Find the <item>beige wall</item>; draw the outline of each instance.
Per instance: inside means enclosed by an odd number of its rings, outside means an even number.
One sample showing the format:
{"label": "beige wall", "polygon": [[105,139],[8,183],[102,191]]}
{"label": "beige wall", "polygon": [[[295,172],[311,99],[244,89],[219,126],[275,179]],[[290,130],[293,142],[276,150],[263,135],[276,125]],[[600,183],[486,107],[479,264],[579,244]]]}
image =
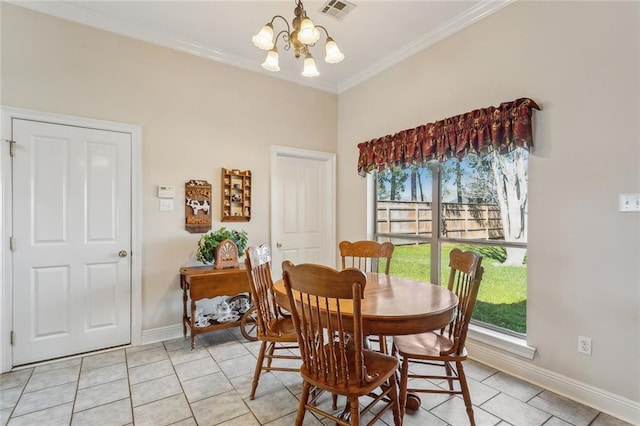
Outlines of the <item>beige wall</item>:
{"label": "beige wall", "polygon": [[[0,105],[141,125],[142,131],[143,257],[142,285],[143,310],[142,329],[147,330],[179,324],[182,312],[178,276],[179,267],[189,261],[200,235],[184,231],[184,184],[190,179],[204,179],[213,184],[213,219],[220,218],[220,167],[252,170],[254,179],[252,220],[248,223],[226,224],[228,228],[244,229],[249,233],[249,244],[269,243],[269,211],[270,145],[279,145],[330,152],[336,152],[337,118],[337,96],[182,53],[47,16],[2,2],[2,95]],[[159,212],[156,191],[157,184],[176,185],[174,212]],[[222,224],[214,221],[214,229]]]}
{"label": "beige wall", "polygon": [[[618,193],[640,192],[640,2],[517,2],[339,96],[339,160],[338,237],[353,238],[365,236],[365,180],[354,173],[357,159],[356,143],[450,116],[526,96],[540,103],[543,109],[535,114],[535,149],[530,159],[529,196],[528,342],[539,349],[532,364],[639,402],[640,397],[640,214],[617,213]],[[589,357],[577,353],[578,334],[593,338],[593,355]]]}

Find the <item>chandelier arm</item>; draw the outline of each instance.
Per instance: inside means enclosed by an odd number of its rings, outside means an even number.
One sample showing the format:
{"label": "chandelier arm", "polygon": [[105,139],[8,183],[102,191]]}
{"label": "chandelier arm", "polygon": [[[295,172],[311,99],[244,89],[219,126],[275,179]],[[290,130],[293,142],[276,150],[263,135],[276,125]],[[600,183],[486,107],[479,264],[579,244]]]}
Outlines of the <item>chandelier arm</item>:
{"label": "chandelier arm", "polygon": [[326,28],[320,25],[315,25],[315,28],[319,28],[323,30],[324,30],[324,31],[326,35],[326,37],[330,37],[327,30],[326,29]]}
{"label": "chandelier arm", "polygon": [[284,50],[290,50],[291,46],[290,35],[286,30],[281,30],[276,36],[274,41],[274,45],[277,45],[278,38],[282,35],[282,39],[285,44],[284,47],[283,45]]}
{"label": "chandelier arm", "polygon": [[285,24],[287,28],[287,33],[289,33],[291,32],[289,23],[288,22],[283,16],[279,15],[275,15],[271,20],[270,23],[273,25],[276,19],[276,18],[280,18]]}
{"label": "chandelier arm", "polygon": [[274,40],[274,45],[278,44],[277,43],[278,37],[282,36],[283,41],[285,42],[284,49],[288,51],[291,47],[291,42],[290,38],[291,31],[290,26],[287,20],[283,16],[279,15],[275,15],[270,22],[272,26],[276,20],[276,18],[280,18],[284,23],[286,25],[287,29],[279,32],[276,36]]}

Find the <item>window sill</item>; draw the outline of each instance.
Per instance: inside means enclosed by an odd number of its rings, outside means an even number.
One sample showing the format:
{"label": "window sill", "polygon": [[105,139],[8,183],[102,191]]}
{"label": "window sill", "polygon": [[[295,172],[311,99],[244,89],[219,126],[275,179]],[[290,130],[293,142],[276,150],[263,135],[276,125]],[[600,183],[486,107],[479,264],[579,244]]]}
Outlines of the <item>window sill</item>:
{"label": "window sill", "polygon": [[532,360],[537,349],[528,345],[525,339],[520,338],[502,333],[472,324],[469,324],[468,339],[480,343],[517,355],[524,358]]}

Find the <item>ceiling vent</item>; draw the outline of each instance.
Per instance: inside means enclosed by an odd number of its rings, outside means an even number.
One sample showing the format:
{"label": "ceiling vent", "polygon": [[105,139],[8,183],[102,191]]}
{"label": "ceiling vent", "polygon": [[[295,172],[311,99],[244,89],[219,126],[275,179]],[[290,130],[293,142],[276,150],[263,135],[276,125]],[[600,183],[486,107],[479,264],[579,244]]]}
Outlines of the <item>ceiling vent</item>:
{"label": "ceiling vent", "polygon": [[357,6],[349,1],[341,0],[330,0],[321,8],[320,12],[328,16],[330,16],[340,21],[350,12]]}

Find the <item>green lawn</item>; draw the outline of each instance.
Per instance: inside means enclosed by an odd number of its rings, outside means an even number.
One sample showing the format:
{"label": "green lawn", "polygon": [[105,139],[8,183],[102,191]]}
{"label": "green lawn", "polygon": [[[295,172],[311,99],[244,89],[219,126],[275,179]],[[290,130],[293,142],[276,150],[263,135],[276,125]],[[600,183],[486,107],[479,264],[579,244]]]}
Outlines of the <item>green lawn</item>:
{"label": "green lawn", "polygon": [[[502,266],[500,261],[502,253],[493,248],[481,247],[474,248],[483,254],[484,275],[481,284],[473,315],[473,319],[521,333],[526,333],[526,292],[527,272],[526,267],[520,267]],[[396,245],[391,266],[391,274],[415,279],[423,281],[430,281],[430,244],[421,245]],[[449,272],[448,263],[449,252],[455,245],[444,245],[441,257],[442,284],[447,282]],[[472,247],[461,247],[461,249],[468,249]]]}

